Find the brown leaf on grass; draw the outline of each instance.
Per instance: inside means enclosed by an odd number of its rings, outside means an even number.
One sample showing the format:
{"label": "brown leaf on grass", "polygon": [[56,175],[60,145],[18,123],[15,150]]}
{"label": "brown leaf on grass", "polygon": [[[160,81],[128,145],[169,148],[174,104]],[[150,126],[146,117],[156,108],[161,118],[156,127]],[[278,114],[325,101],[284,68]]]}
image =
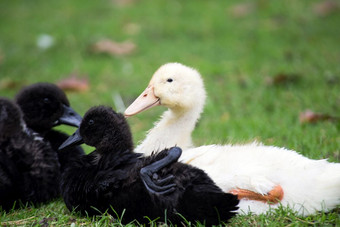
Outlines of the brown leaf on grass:
{"label": "brown leaf on grass", "polygon": [[339,11],[340,7],[339,3],[333,0],[324,0],[326,1],[321,1],[313,5],[313,11],[316,15],[321,16],[326,16],[333,13],[337,11]]}
{"label": "brown leaf on grass", "polygon": [[229,11],[233,17],[238,18],[244,17],[252,13],[255,9],[255,5],[253,3],[247,2],[249,3],[239,3],[234,5],[229,8]]}
{"label": "brown leaf on grass", "polygon": [[299,117],[300,123],[315,123],[321,121],[339,121],[340,119],[339,117],[332,116],[327,114],[317,113],[314,112],[310,110],[303,111],[305,112],[300,113]]}
{"label": "brown leaf on grass", "polygon": [[115,5],[122,7],[131,5],[137,1],[135,0],[112,0],[112,3]]}
{"label": "brown leaf on grass", "polygon": [[105,39],[103,40],[101,40],[93,44],[91,47],[92,52],[97,53],[104,53],[109,54],[113,56],[121,56],[126,55],[131,53],[136,49],[136,45],[133,42],[127,41],[120,43],[111,40]]}
{"label": "brown leaf on grass", "polygon": [[57,82],[57,86],[64,90],[65,91],[70,91],[83,92],[88,90],[89,89],[89,85],[88,78],[84,76],[79,76],[76,74],[71,74],[70,76],[61,80]]}
{"label": "brown leaf on grass", "polygon": [[297,74],[292,74],[280,73],[274,76],[275,77],[270,77],[266,79],[266,83],[269,85],[279,85],[291,83],[295,83],[298,82],[301,76]]}

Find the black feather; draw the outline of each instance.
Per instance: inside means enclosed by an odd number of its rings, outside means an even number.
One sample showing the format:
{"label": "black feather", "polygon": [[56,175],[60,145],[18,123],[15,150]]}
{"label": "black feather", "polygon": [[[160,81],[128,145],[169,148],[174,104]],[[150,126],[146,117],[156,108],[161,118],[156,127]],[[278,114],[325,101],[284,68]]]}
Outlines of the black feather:
{"label": "black feather", "polygon": [[0,187],[1,195],[0,204],[4,210],[10,209],[15,201],[24,203],[29,203],[38,204],[56,198],[60,193],[59,183],[60,175],[60,167],[57,154],[48,143],[46,143],[39,137],[31,133],[31,131],[25,130],[25,125],[23,121],[19,107],[14,103],[6,99],[0,99],[1,116],[9,115],[11,119],[5,118],[0,118],[1,132],[8,132],[5,134],[1,134],[0,147]]}

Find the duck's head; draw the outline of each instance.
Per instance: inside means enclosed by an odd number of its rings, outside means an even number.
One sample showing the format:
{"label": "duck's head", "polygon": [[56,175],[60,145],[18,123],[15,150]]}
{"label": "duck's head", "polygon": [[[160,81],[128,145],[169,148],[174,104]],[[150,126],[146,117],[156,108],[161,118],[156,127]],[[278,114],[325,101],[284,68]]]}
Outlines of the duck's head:
{"label": "duck's head", "polygon": [[28,127],[29,127],[39,132],[49,130],[56,125],[65,124],[77,127],[79,127],[82,117],[71,108],[68,100],[65,93],[61,89],[55,85],[50,83],[37,83],[32,85],[31,85],[24,88],[17,94],[16,99],[17,104],[19,105],[24,115],[24,119]]}
{"label": "duck's head", "polygon": [[99,150],[128,150],[128,149],[132,151],[132,137],[129,126],[125,119],[123,115],[115,112],[112,108],[103,106],[99,106],[92,108],[86,112],[78,130],[63,143],[58,149],[61,150],[66,148],[84,143],[90,146],[96,147]]}
{"label": "duck's head", "polygon": [[161,105],[168,107],[170,109],[181,111],[186,111],[195,107],[203,107],[205,101],[206,95],[202,78],[198,71],[192,68],[183,65],[179,63],[167,63],[159,68],[152,77],[147,88],[143,92],[125,111],[125,116],[132,116],[141,112],[154,106]]}
{"label": "duck's head", "polygon": [[0,140],[13,136],[21,130],[22,114],[19,108],[15,103],[8,99],[4,98],[0,98]]}

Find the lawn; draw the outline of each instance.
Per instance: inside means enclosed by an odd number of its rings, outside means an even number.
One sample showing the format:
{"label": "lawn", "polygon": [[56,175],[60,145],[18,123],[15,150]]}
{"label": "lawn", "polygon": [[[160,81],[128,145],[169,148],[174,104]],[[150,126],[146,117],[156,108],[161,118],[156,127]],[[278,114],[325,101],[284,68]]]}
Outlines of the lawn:
{"label": "lawn", "polygon": [[[0,4],[0,96],[13,97],[22,86],[41,81],[56,83],[72,75],[87,78],[89,86],[87,91],[67,91],[73,109],[81,114],[94,105],[104,104],[116,107],[113,96],[119,94],[126,107],[140,94],[157,68],[167,62],[179,62],[198,69],[203,76],[208,96],[205,110],[193,134],[195,145],[218,143],[242,143],[258,140],[267,145],[274,145],[295,150],[309,158],[318,159],[326,158],[333,162],[340,162],[340,42],[340,1],[293,0],[279,1],[262,0],[254,1],[206,1],[112,0],[86,1],[2,0]],[[107,215],[95,218],[82,217],[68,211],[61,199],[39,207],[24,208],[0,215],[1,225],[69,225],[74,226],[120,224],[115,218]],[[340,225],[339,208],[329,213],[321,213],[307,217],[300,217],[283,208],[270,215],[255,215],[239,216],[232,219],[230,225],[236,226],[253,225],[257,226],[270,225],[284,226],[317,225]],[[136,144],[144,138],[146,132],[165,109],[159,106],[129,119]],[[120,43],[127,41],[136,48],[127,54],[110,53],[99,53],[93,50],[93,44],[105,39]],[[315,122],[304,122],[298,117],[308,109],[318,114]],[[40,48],[37,42],[44,35],[52,39],[52,44]],[[72,133],[75,129],[63,126],[59,129]],[[92,151],[90,147],[85,147],[86,151]]]}

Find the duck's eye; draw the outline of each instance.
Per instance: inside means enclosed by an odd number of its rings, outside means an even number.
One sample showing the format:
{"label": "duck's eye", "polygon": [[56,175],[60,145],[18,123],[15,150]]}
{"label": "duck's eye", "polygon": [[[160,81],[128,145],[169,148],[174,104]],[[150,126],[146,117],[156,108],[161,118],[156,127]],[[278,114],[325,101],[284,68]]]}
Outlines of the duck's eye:
{"label": "duck's eye", "polygon": [[88,121],[88,125],[93,125],[94,123],[94,119],[93,121],[92,119]]}
{"label": "duck's eye", "polygon": [[167,81],[168,82],[170,83],[174,80],[172,78],[168,78]]}
{"label": "duck's eye", "polygon": [[43,101],[45,104],[49,104],[50,103],[50,99],[48,98],[44,98]]}

